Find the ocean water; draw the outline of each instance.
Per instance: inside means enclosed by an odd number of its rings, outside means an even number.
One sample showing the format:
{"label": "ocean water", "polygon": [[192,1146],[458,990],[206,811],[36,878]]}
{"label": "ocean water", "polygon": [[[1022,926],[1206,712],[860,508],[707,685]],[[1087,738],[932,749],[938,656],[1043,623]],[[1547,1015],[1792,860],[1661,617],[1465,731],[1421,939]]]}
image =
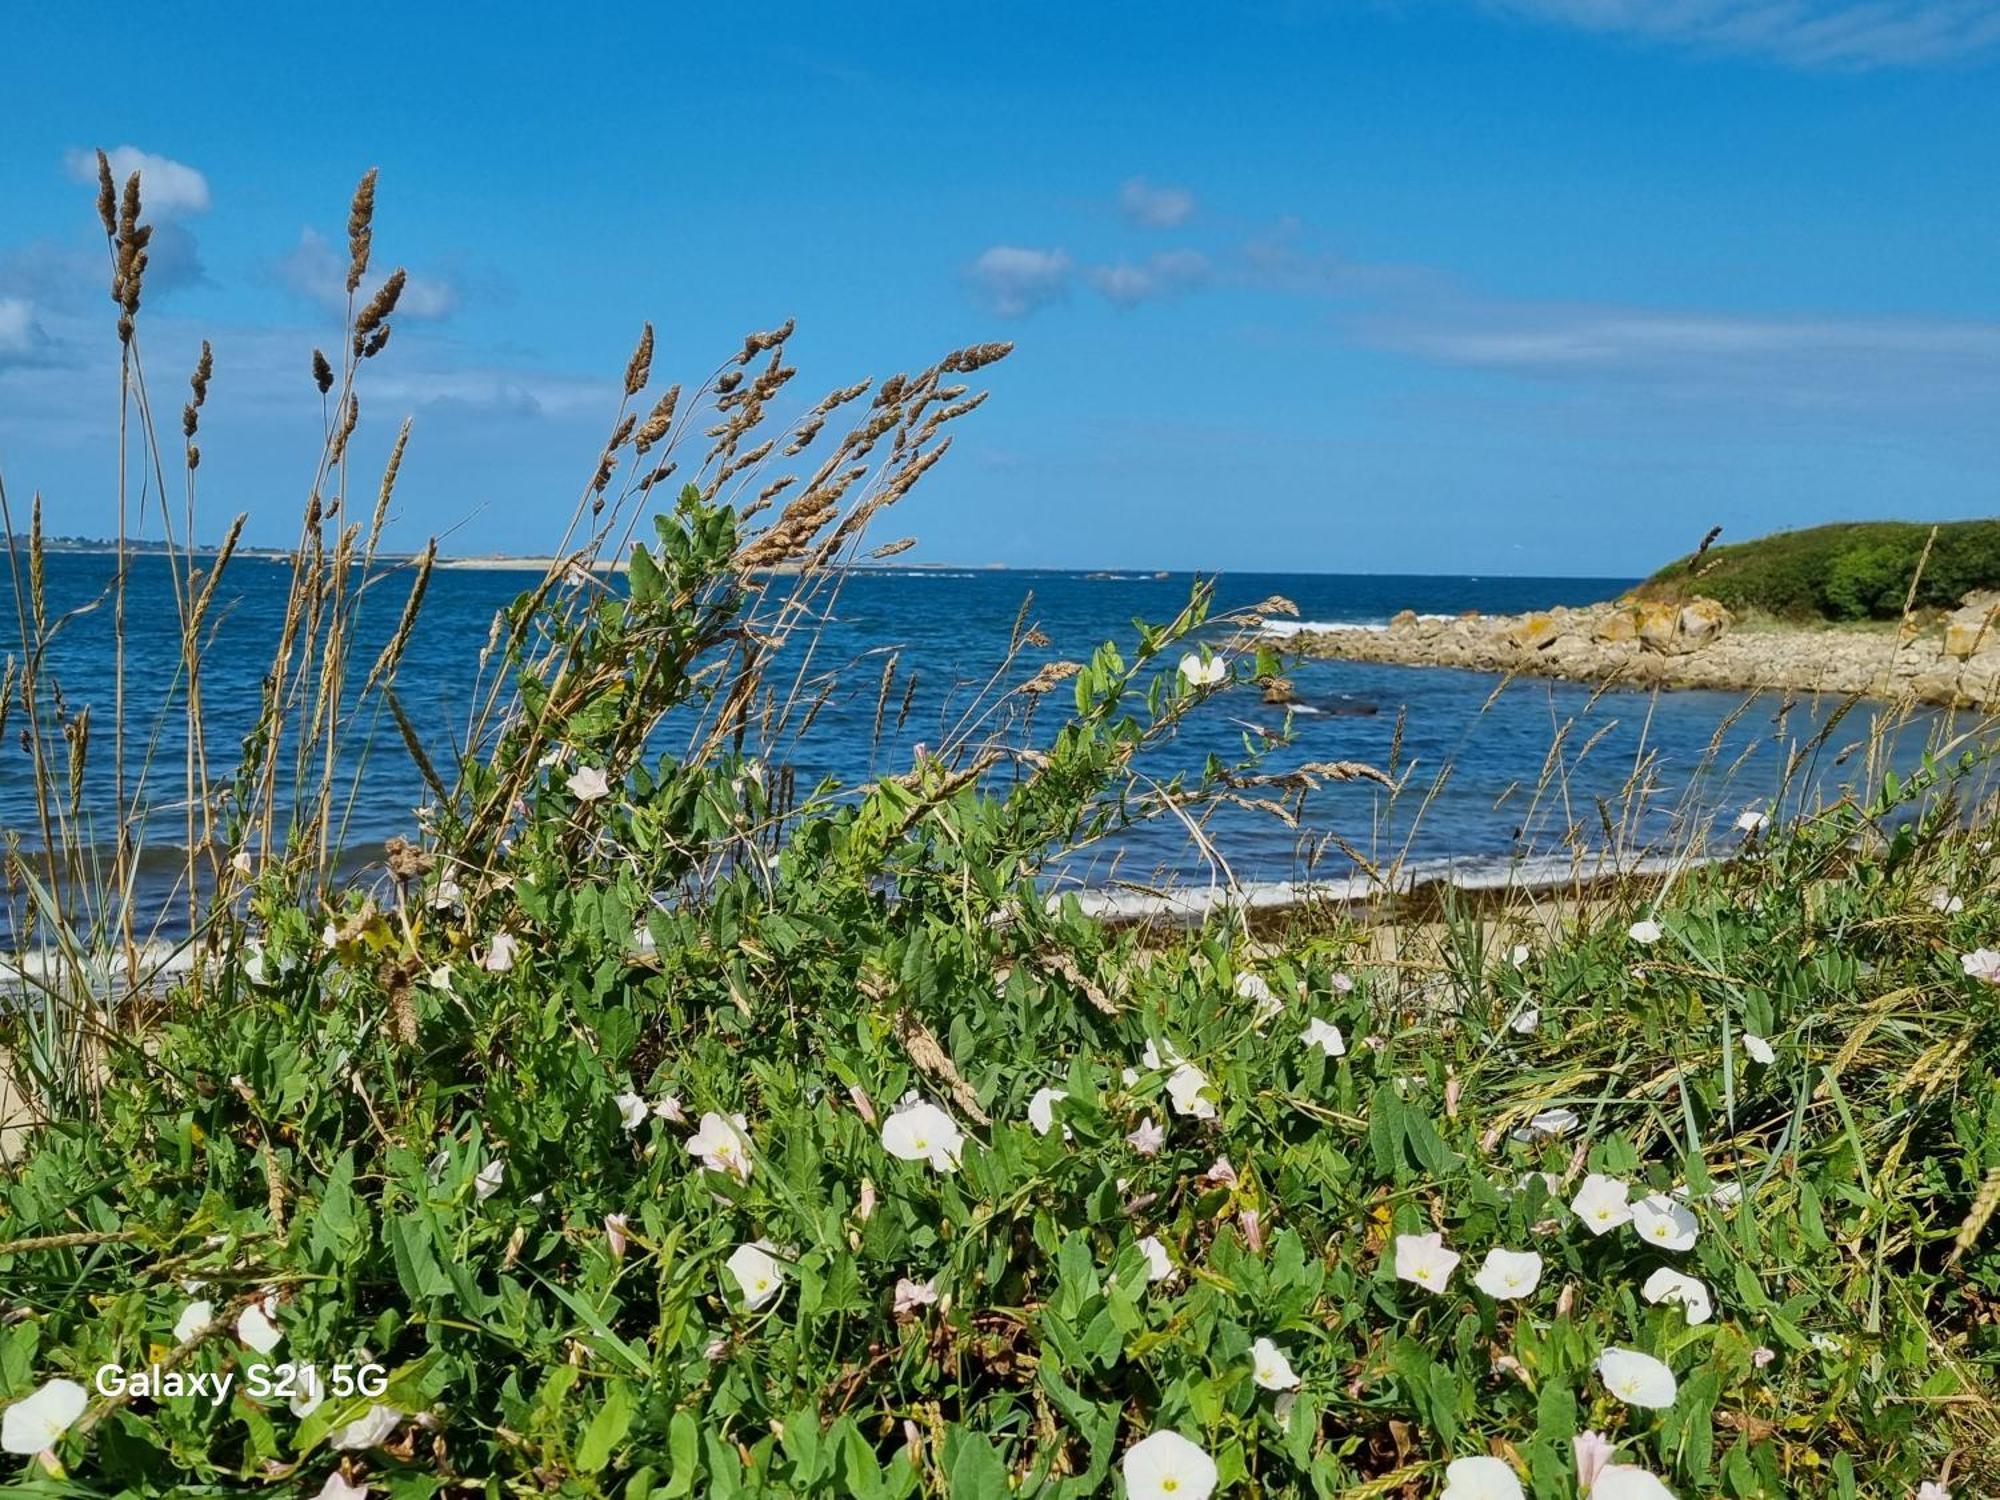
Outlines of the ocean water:
{"label": "ocean water", "polygon": [[[1613,690],[1536,679],[1509,683],[1478,673],[1302,660],[1286,669],[1308,711],[1294,716],[1292,741],[1270,754],[1271,770],[1317,761],[1362,760],[1405,778],[1399,797],[1365,781],[1326,786],[1310,796],[1296,828],[1266,814],[1226,808],[1196,837],[1170,818],[1068,860],[1063,878],[1083,884],[1209,882],[1228,874],[1241,881],[1345,877],[1366,861],[1491,868],[1603,842],[1606,817],[1662,848],[1689,838],[1698,823],[1767,802],[1778,790],[1785,759],[1830,706],[1720,693]],[[981,703],[1023,609],[1050,644],[1024,651],[1012,670],[1023,679],[1047,659],[1081,659],[1105,639],[1131,644],[1135,618],[1164,622],[1188,599],[1190,574],[913,569],[858,572],[843,580],[814,643],[808,675],[832,689],[805,738],[774,751],[805,787],[828,777],[848,788],[905,765],[912,745],[938,746]],[[1621,579],[1234,573],[1217,579],[1216,612],[1283,594],[1307,621],[1379,626],[1398,610],[1502,612],[1607,599],[1629,585]],[[537,580],[526,572],[442,569],[434,576],[397,691],[442,766],[467,720],[478,655],[497,611]],[[135,781],[149,751],[147,868],[170,868],[180,837],[184,733],[181,712],[148,713],[177,682],[178,652],[170,575],[163,559],[139,558],[128,590],[128,702],[140,710],[128,757]],[[255,720],[261,676],[281,627],[288,572],[280,562],[239,558],[220,587],[216,644],[203,671],[210,765],[225,774]],[[72,710],[93,709],[92,787],[110,789],[109,557],[77,553],[49,557],[50,613],[74,612],[46,662]],[[385,714],[356,776],[345,841],[363,863],[387,836],[412,833],[423,786]],[[1219,694],[1143,762],[1156,779],[1242,753],[1246,734],[1282,728],[1284,716],[1247,685]],[[0,828],[27,848],[38,840],[27,757],[12,731],[0,749]],[[1812,794],[1826,797],[1854,784],[1873,710],[1851,713],[1815,764]],[[408,580],[396,574],[368,601],[354,676],[358,680],[396,623]],[[1899,759],[1908,766],[1943,720],[1922,715],[1901,732]],[[1066,687],[1049,696],[1027,733],[1045,740],[1070,700]],[[897,677],[882,737],[874,733],[884,660],[895,654]],[[108,845],[114,812],[98,794],[85,804]],[[0,609],[0,653],[19,652],[13,612]],[[1647,795],[1621,802],[1637,770]],[[911,675],[917,686],[900,725],[897,716]]]}

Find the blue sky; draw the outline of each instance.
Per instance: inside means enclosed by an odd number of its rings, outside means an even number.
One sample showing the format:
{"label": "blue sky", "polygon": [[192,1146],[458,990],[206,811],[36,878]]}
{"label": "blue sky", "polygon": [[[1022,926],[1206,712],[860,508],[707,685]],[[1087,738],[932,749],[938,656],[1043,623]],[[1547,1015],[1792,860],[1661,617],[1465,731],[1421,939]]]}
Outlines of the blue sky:
{"label": "blue sky", "polygon": [[411,548],[437,530],[451,552],[538,551],[556,538],[616,406],[617,382],[642,319],[658,326],[660,374],[698,379],[752,330],[796,316],[801,389],[914,367],[963,342],[1008,337],[1020,348],[989,376],[994,395],[898,519],[936,562],[1275,570],[1634,574],[1689,548],[1714,523],[1733,537],[1836,517],[2000,514],[2000,7],[1991,0],[1336,0],[1236,6],[1144,5],[650,7],[406,9],[16,9],[0,189],[0,461],[18,515],[38,489],[55,532],[111,528],[116,345],[91,188],[72,167],[94,145],[140,151],[158,233],[140,340],[161,408],[175,411],[200,337],[217,350],[201,473],[201,530],[212,537],[241,509],[254,542],[289,540],[318,443],[310,348],[334,347],[346,201],[362,168],[381,168],[376,261],[412,274],[395,338],[361,387],[369,459],[414,418],[393,540]]}

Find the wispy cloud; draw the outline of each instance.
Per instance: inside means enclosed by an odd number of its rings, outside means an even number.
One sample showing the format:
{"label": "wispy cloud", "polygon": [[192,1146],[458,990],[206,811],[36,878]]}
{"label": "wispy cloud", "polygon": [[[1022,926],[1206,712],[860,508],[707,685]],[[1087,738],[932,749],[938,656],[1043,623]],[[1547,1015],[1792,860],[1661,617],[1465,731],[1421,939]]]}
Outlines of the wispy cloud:
{"label": "wispy cloud", "polygon": [[1197,251],[1182,249],[1160,252],[1140,262],[1125,261],[1090,267],[1086,274],[1092,286],[1117,305],[1128,307],[1193,290],[1209,281],[1212,268],[1207,257]]}
{"label": "wispy cloud", "polygon": [[1194,194],[1184,187],[1152,184],[1143,177],[1132,177],[1121,185],[1118,200],[1121,213],[1133,224],[1148,228],[1170,228],[1185,224],[1193,215],[1197,206]]}
{"label": "wispy cloud", "polygon": [[1073,267],[1070,257],[1062,250],[996,245],[983,252],[965,273],[975,295],[991,311],[1004,318],[1021,318],[1068,295]]}
{"label": "wispy cloud", "polygon": [[[205,174],[190,165],[126,144],[106,152],[115,179],[121,186],[133,171],[140,173],[142,204],[147,215],[154,220],[185,214],[206,212],[210,206],[210,190]],[[65,154],[65,165],[71,177],[82,182],[96,182],[98,174],[95,151],[76,147]]]}
{"label": "wispy cloud", "polygon": [[37,322],[33,305],[24,298],[0,296],[0,367],[38,362],[46,350],[47,338]]}
{"label": "wispy cloud", "polygon": [[[346,279],[349,260],[316,230],[307,226],[294,249],[271,267],[278,283],[309,302],[334,313],[344,313],[348,302]],[[433,321],[449,316],[458,307],[459,295],[455,282],[441,276],[409,274],[395,312],[403,320]]]}
{"label": "wispy cloud", "polygon": [[1851,69],[1948,64],[2000,50],[2000,9],[1990,0],[1477,0],[1491,10],[1600,33],[1661,41],[1708,51],[1762,57],[1805,68]]}

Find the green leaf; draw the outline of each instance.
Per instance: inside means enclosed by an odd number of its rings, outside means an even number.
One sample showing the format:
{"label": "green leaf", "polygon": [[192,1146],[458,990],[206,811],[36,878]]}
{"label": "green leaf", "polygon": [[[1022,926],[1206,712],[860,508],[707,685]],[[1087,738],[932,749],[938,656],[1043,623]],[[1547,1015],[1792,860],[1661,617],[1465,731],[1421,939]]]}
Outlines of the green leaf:
{"label": "green leaf", "polygon": [[609,1383],[604,1400],[593,1417],[575,1454],[574,1465],[583,1473],[595,1473],[602,1469],[616,1446],[625,1436],[633,1420],[634,1408],[630,1389],[623,1381],[614,1380]]}

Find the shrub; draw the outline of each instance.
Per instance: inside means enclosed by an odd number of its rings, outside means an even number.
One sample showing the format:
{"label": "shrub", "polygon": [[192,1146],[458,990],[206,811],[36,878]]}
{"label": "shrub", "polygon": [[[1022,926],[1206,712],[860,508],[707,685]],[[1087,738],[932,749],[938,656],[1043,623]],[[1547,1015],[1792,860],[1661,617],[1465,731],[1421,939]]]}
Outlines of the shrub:
{"label": "shrub", "polygon": [[2000,521],[1979,520],[1931,524],[1906,522],[1841,523],[1775,534],[1748,542],[1711,548],[1706,554],[1665,567],[1639,587],[1641,597],[1678,598],[1707,594],[1736,611],[1757,611],[1792,620],[1882,620],[1900,618],[1907,602],[1922,610],[1952,608],[1971,590],[2000,588]]}

